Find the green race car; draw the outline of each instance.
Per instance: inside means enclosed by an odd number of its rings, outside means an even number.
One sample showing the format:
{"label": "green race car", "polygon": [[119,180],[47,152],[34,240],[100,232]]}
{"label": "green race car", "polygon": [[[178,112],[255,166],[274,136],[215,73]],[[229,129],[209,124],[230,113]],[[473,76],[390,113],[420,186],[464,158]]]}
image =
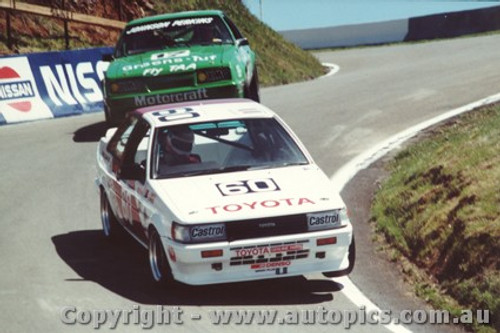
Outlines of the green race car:
{"label": "green race car", "polygon": [[243,97],[259,102],[259,85],[254,53],[248,43],[232,21],[219,10],[204,10],[160,15],[133,20],[126,25],[117,44],[109,66],[103,82],[105,121],[111,126],[118,124],[124,117],[126,112],[141,107],[160,104],[174,103],[204,99]]}

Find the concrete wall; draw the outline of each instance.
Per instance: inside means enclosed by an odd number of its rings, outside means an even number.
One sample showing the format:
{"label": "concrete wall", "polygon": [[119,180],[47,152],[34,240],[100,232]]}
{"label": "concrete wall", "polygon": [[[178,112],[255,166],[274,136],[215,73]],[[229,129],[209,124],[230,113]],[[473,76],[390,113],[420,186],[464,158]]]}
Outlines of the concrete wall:
{"label": "concrete wall", "polygon": [[292,42],[305,49],[316,49],[323,48],[381,44],[394,42],[411,41],[440,38],[446,38],[488,31],[500,30],[500,6],[490,8],[418,17],[408,19],[366,24],[298,30],[279,31],[288,41]]}
{"label": "concrete wall", "polygon": [[333,47],[340,47],[362,45],[377,44],[403,41],[408,32],[408,20],[397,20],[388,22],[341,26],[336,27],[281,31],[280,33],[289,41],[294,43],[304,49],[315,49]]}

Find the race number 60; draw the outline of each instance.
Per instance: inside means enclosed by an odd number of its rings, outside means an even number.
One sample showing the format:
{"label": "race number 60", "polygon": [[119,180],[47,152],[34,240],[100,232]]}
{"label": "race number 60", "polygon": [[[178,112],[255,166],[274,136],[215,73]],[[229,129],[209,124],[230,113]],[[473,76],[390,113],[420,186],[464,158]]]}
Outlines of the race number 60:
{"label": "race number 60", "polygon": [[227,183],[221,183],[217,184],[217,187],[221,193],[225,196],[246,194],[251,193],[260,192],[279,191],[279,188],[273,179],[268,178],[266,179],[260,179],[246,180]]}

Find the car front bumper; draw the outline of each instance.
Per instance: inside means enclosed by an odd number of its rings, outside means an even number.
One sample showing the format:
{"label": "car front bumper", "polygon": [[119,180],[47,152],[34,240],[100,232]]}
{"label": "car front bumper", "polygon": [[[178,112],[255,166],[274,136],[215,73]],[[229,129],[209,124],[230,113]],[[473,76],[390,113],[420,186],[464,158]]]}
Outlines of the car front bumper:
{"label": "car front bumper", "polygon": [[[267,279],[291,276],[297,276],[312,273],[337,271],[346,269],[349,265],[348,252],[349,246],[352,240],[352,227],[350,224],[344,228],[332,230],[290,235],[226,242],[190,245],[180,244],[164,237],[163,242],[166,253],[168,253],[170,265],[175,279],[181,282],[192,285],[198,285]],[[222,250],[222,255],[217,257],[203,258],[202,251]],[[318,245],[318,240],[330,239],[331,244]]]}

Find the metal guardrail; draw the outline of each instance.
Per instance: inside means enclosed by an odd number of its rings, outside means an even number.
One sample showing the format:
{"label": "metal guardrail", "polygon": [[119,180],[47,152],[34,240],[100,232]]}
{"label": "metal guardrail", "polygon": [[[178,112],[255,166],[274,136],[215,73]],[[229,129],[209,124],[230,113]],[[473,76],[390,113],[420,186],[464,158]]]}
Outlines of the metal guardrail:
{"label": "metal guardrail", "polygon": [[58,8],[57,6],[45,6],[29,4],[24,2],[20,2],[15,0],[0,0],[0,10],[5,10],[7,14],[6,20],[7,38],[7,42],[9,49],[12,49],[13,43],[11,32],[11,16],[14,12],[18,12],[44,16],[53,18],[63,20],[65,33],[66,49],[69,49],[69,35],[68,22],[82,23],[121,30],[125,27],[126,22],[83,14],[65,9],[64,0],[62,2],[62,8]]}

